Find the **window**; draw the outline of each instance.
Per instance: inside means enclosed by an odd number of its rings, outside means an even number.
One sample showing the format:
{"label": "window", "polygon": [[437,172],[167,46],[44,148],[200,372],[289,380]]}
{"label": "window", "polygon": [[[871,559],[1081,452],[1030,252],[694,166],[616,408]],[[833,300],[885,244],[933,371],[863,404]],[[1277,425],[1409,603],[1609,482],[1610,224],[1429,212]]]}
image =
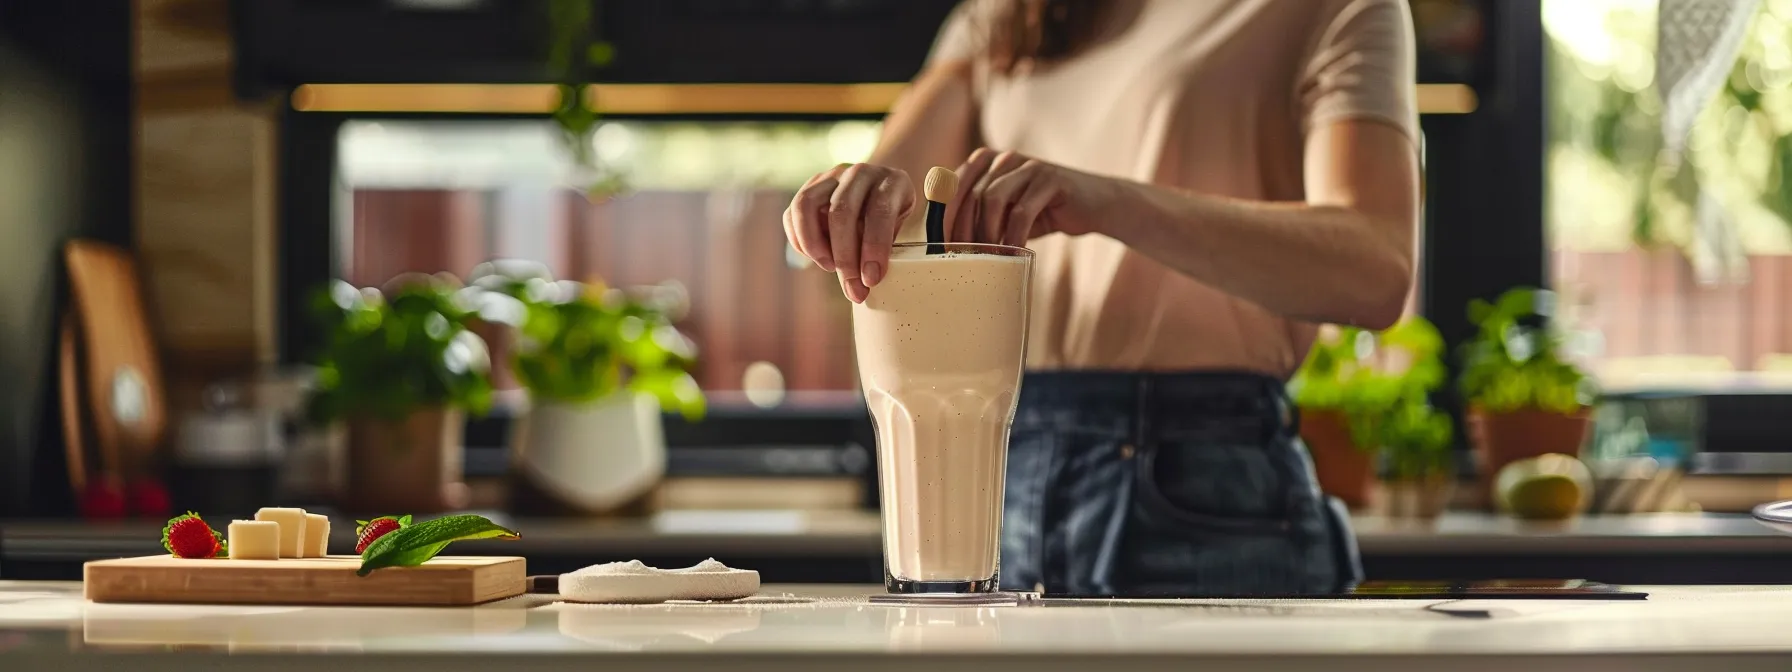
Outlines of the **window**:
{"label": "window", "polygon": [[[1544,0],[1543,9],[1549,49],[1547,189],[1552,278],[1568,325],[1596,335],[1586,354],[1607,389],[1785,387],[1792,378],[1792,0],[1763,0],[1740,18],[1734,58],[1715,58],[1708,79],[1699,75],[1700,37],[1721,36],[1727,23],[1714,2],[1695,7],[1677,0]],[[1679,171],[1666,167],[1664,149],[1676,146],[1675,119],[1691,122]]]}
{"label": "window", "polygon": [[[797,185],[835,163],[862,160],[874,146],[878,126],[864,121],[761,123],[737,122],[610,122],[595,133],[596,156],[623,175],[630,189],[626,196],[595,203],[566,185],[577,177],[555,127],[538,120],[364,120],[347,122],[340,131],[334,240],[345,280],[375,287],[404,272],[465,274],[487,258],[522,258],[544,262],[558,277],[619,286],[678,283],[691,299],[681,326],[698,342],[700,360],[695,375],[714,403],[751,400],[760,404],[836,403],[857,398],[848,308],[832,276],[813,268],[786,244],[780,218]],[[494,374],[500,390],[517,387],[502,369]],[[500,350],[504,339],[488,339]]]}

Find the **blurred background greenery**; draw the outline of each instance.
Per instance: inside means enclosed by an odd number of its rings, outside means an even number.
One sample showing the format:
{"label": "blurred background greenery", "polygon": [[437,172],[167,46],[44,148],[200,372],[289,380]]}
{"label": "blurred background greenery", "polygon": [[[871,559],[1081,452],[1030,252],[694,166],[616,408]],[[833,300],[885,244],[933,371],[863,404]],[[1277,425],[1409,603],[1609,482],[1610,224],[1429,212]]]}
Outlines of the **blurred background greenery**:
{"label": "blurred background greenery", "polygon": [[1792,249],[1792,142],[1792,0],[1761,0],[1726,84],[1697,117],[1686,156],[1690,167],[1671,178],[1657,168],[1662,107],[1656,80],[1657,0],[1544,0],[1544,21],[1549,40],[1548,124],[1549,222],[1555,246],[1585,251],[1614,251],[1637,245],[1667,245],[1688,249],[1693,243],[1694,195],[1700,187],[1717,199],[1747,254],[1785,254]]}

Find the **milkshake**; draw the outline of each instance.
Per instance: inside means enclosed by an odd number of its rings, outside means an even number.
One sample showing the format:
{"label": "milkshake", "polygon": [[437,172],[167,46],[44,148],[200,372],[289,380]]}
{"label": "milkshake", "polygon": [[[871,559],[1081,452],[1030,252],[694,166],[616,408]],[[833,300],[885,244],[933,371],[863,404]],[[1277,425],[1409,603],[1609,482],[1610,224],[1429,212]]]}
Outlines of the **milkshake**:
{"label": "milkshake", "polygon": [[975,593],[995,590],[1008,434],[1016,406],[1024,358],[1032,252],[1005,246],[949,243],[936,245],[932,255],[925,244],[897,245],[884,278],[854,310],[853,322],[859,372],[877,434],[887,588],[893,593]]}

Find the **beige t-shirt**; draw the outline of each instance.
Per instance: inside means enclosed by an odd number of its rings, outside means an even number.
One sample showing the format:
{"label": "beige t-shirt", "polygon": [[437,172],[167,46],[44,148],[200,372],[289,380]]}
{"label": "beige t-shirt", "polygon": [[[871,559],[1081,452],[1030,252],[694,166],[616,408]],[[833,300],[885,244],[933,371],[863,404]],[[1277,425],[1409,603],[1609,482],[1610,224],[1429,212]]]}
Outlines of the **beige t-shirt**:
{"label": "beige t-shirt", "polygon": [[[1267,201],[1304,201],[1303,148],[1308,129],[1344,118],[1363,118],[1388,123],[1416,140],[1415,57],[1410,12],[1405,0],[1115,0],[1115,26],[1102,40],[1067,62],[1010,77],[992,73],[981,58],[987,25],[985,0],[970,0],[953,11],[935,45],[929,62],[974,58],[982,143],[1076,169],[1215,195]],[[1315,324],[1294,322],[1182,275],[1106,236],[1054,234],[1031,241],[1036,258],[1028,363],[1034,369],[1166,370],[1232,369],[1286,376],[1298,367],[1318,330]]]}

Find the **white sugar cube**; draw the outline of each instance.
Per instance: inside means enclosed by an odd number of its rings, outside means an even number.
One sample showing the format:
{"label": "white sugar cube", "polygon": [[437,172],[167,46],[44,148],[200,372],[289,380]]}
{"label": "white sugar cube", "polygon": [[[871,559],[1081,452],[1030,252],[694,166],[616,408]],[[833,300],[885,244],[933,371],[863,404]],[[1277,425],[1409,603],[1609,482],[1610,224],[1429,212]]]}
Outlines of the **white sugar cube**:
{"label": "white sugar cube", "polygon": [[328,518],[321,514],[305,513],[303,557],[312,558],[326,557],[330,530],[330,523]]}
{"label": "white sugar cube", "polygon": [[230,558],[250,560],[278,560],[280,555],[281,525],[273,521],[234,520],[229,524],[227,533]]}
{"label": "white sugar cube", "polygon": [[283,558],[301,558],[305,536],[306,515],[304,509],[296,508],[265,507],[256,512],[255,519],[259,521],[269,521],[277,523],[279,527],[279,556]]}

